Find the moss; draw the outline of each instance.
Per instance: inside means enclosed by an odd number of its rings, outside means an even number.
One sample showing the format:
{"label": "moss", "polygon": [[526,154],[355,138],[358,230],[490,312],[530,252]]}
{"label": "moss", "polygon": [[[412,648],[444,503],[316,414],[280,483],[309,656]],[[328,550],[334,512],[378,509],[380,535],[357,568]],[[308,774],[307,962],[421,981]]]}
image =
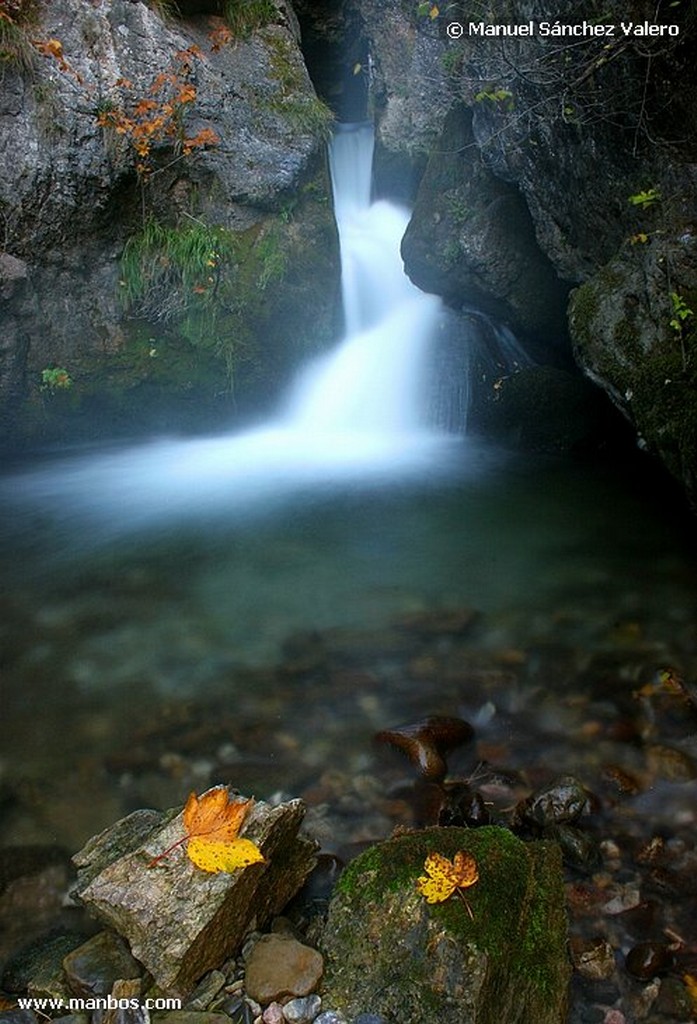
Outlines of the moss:
{"label": "moss", "polygon": [[[357,973],[371,971],[375,990],[384,991],[384,1003],[362,1008],[387,1013],[398,989],[408,1010],[394,1019],[406,1022],[418,1019],[418,1013],[429,1011],[428,1019],[455,1020],[462,1007],[449,1008],[449,985],[460,991],[463,958],[468,961],[467,971],[482,972],[476,996],[478,1024],[494,1024],[513,1015],[513,1002],[521,999],[526,1005],[527,1020],[561,1021],[568,973],[565,952],[565,914],[559,851],[552,843],[524,844],[506,829],[490,827],[476,830],[434,828],[401,836],[366,851],[349,866],[340,879],[330,915],[327,942],[329,995],[353,1012]],[[440,904],[427,905],[415,887],[427,855],[436,850],[451,859],[460,848],[472,853],[479,866],[480,880],[466,892],[472,918],[455,895]],[[408,963],[408,980],[400,974]],[[453,972],[450,977],[451,947]]]}

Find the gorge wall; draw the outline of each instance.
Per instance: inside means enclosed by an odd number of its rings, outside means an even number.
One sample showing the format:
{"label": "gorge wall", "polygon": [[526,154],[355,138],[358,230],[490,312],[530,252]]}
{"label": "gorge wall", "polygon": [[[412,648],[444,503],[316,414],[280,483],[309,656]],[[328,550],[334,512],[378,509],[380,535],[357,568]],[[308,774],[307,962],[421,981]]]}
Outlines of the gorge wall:
{"label": "gorge wall", "polygon": [[183,2],[175,17],[173,5],[135,0],[18,0],[8,8],[13,20],[0,20],[0,190],[2,339],[0,343],[0,392],[5,443],[147,429],[205,426],[272,399],[297,361],[334,337],[339,268],[324,149],[332,114],[316,95],[300,52],[297,19],[284,1],[257,0],[244,8],[242,19],[224,21],[219,3]]}
{"label": "gorge wall", "polygon": [[[379,138],[383,151],[413,169],[418,184],[413,217],[402,247],[407,271],[418,285],[442,295],[455,310],[477,305],[510,325],[545,368],[546,381],[557,380],[571,354],[588,379],[603,389],[633,428],[639,444],[661,459],[695,502],[695,467],[697,463],[697,406],[695,368],[697,337],[697,124],[694,104],[695,66],[689,52],[697,18],[692,4],[628,0],[619,12],[593,0],[579,0],[558,10],[542,0],[498,0],[442,5],[385,0],[355,0],[368,35]],[[614,25],[610,34],[562,35],[562,25]],[[522,379],[497,380],[496,401],[505,402],[507,393],[525,396]],[[502,27],[532,24],[532,35],[498,35]],[[647,26],[672,24],[677,34],[649,35]],[[541,21],[558,26],[556,35],[542,36],[537,29]],[[538,417],[538,388],[530,391],[531,415]],[[463,27],[461,34],[448,35],[454,22]]]}

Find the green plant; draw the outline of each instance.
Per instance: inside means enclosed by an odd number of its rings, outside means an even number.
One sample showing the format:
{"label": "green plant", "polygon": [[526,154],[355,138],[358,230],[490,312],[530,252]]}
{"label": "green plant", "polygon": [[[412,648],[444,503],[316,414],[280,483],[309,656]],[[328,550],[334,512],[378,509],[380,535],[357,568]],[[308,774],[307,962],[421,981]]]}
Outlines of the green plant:
{"label": "green plant", "polygon": [[31,39],[31,29],[35,20],[37,5],[36,0],[0,0],[0,68],[4,64],[13,66],[24,72],[31,70],[34,64],[36,54]]}
{"label": "green plant", "polygon": [[513,94],[509,89],[502,88],[496,89],[484,89],[475,94],[474,98],[474,102],[479,103],[488,102],[492,104],[503,106],[508,111],[512,110],[514,105]]}
{"label": "green plant", "polygon": [[223,16],[229,28],[236,37],[247,38],[256,30],[276,20],[278,16],[278,10],[273,0],[226,0],[223,9]]}
{"label": "green plant", "polygon": [[335,120],[335,115],[327,105],[315,95],[307,91],[307,83],[305,73],[289,40],[284,37],[273,36],[266,39],[271,70],[270,79],[277,87],[275,95],[260,97],[257,101],[258,107],[282,115],[292,130],[298,134],[307,134],[326,141],[329,137]]}
{"label": "green plant", "polygon": [[661,193],[655,188],[650,188],[629,196],[628,200],[632,205],[640,207],[642,209],[648,208],[661,198]]}
{"label": "green plant", "polygon": [[41,373],[41,390],[51,392],[66,390],[72,387],[73,381],[67,370],[61,367],[52,367],[48,368],[44,368]]}
{"label": "green plant", "polygon": [[670,295],[673,316],[669,322],[672,329],[678,334],[682,334],[689,321],[694,317],[694,313],[692,309],[688,307],[683,297],[678,292],[671,292]]}

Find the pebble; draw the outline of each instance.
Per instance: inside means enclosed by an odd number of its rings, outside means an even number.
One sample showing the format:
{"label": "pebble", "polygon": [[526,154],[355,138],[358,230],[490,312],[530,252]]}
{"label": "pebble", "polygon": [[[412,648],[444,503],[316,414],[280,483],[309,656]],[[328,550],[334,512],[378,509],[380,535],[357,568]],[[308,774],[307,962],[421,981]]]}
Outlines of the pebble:
{"label": "pebble", "polygon": [[603,938],[595,938],[587,940],[577,938],[573,938],[570,944],[572,961],[575,969],[581,976],[591,980],[606,979],[612,976],[615,970],[615,961],[614,950],[607,940]]}
{"label": "pebble", "polygon": [[640,980],[649,980],[670,969],[673,963],[673,957],[671,952],[665,944],[654,942],[644,942],[636,945],[630,949],[625,958],[625,965],[628,972],[634,977]]}
{"label": "pebble", "polygon": [[291,1000],[283,1006],[283,1018],[290,1024],[311,1024],[317,1016],[321,1008],[321,998],[317,995],[312,995],[305,997]]}
{"label": "pebble", "polygon": [[251,998],[263,1005],[289,997],[309,995],[317,986],[322,975],[324,963],[322,955],[316,950],[299,942],[286,934],[275,933],[262,936],[250,951],[245,967],[245,988]]}
{"label": "pebble", "polygon": [[68,954],[63,961],[63,966],[71,990],[75,995],[85,997],[110,994],[115,981],[121,979],[131,979],[140,977],[142,973],[141,965],[133,958],[125,942],[114,933],[104,931],[99,933]]}
{"label": "pebble", "polygon": [[346,1019],[342,1014],[335,1010],[327,1010],[322,1012],[319,1016],[315,1018],[314,1024],[347,1024]]}
{"label": "pebble", "polygon": [[284,1018],[283,1006],[279,1003],[274,1001],[266,1007],[262,1015],[262,1021],[266,1024],[283,1024]]}

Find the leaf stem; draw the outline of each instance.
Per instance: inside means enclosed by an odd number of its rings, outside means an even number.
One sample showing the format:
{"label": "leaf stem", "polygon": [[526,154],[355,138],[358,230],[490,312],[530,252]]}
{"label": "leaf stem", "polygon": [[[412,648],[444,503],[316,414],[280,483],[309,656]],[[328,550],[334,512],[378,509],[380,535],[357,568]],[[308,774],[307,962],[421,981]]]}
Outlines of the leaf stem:
{"label": "leaf stem", "polygon": [[180,846],[190,838],[188,835],[185,835],[151,860],[148,865],[149,868],[156,866],[160,861],[166,857],[175,849]]}

